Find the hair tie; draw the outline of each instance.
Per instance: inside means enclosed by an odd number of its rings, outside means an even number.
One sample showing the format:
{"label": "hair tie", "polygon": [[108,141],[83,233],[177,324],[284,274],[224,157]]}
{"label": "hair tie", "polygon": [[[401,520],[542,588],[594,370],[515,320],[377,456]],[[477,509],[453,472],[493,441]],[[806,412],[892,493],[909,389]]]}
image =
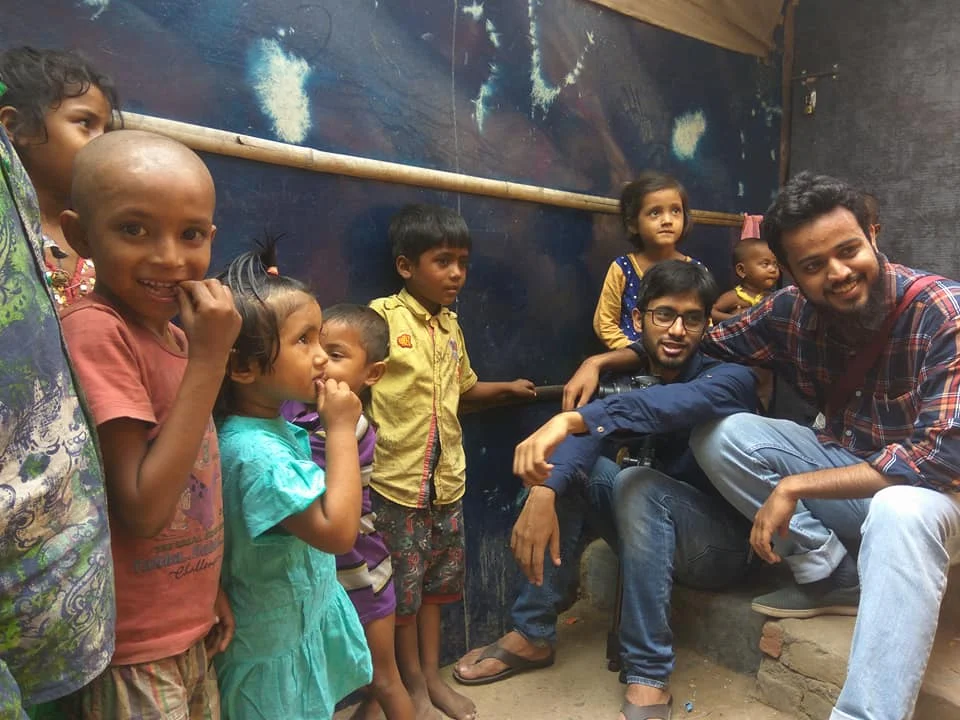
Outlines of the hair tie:
{"label": "hair tie", "polygon": [[266,268],[266,273],[275,277],[279,277],[279,271],[277,266],[270,266]]}

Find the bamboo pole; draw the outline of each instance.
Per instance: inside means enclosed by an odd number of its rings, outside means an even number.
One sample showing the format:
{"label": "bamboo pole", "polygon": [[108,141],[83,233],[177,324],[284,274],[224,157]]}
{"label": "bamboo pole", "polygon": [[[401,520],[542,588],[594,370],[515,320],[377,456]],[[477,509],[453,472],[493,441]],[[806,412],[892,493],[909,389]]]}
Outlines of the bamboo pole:
{"label": "bamboo pole", "polygon": [[[619,213],[619,200],[612,198],[583,194],[530,185],[324,151],[182,122],[134,113],[123,112],[124,127],[152,132],[171,137],[196,150],[272,164],[363,179],[480,195],[504,199],[530,202],[587,211],[614,214]],[[691,215],[697,224],[741,227],[743,220],[742,215],[698,210],[692,210]]]}

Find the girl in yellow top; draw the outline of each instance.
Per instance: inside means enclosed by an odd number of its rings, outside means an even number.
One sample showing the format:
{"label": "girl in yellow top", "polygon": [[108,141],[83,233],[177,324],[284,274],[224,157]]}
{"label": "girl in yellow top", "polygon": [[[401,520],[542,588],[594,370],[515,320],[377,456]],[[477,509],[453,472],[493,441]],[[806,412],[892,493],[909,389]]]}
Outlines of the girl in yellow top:
{"label": "girl in yellow top", "polygon": [[675,250],[677,244],[688,234],[691,224],[687,191],[675,178],[656,171],[645,171],[623,188],[620,204],[622,222],[636,251],[618,257],[609,267],[595,312],[593,326],[598,338],[610,349],[624,348],[640,338],[634,327],[631,314],[636,304],[640,279],[645,271],[658,262],[673,259],[699,262]]}

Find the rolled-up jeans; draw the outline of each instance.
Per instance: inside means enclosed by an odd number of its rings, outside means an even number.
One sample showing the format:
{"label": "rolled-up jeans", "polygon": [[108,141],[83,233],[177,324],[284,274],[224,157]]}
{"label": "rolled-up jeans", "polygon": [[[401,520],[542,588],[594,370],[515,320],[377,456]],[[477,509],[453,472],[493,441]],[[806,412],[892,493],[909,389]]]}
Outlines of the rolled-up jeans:
{"label": "rolled-up jeans", "polygon": [[[802,500],[791,520],[788,538],[776,538],[773,546],[790,567],[798,583],[807,583],[828,577],[854,542],[860,545],[858,561],[861,596],[845,684],[830,720],[904,720],[912,715],[932,647],[950,563],[960,560],[960,496],[919,487],[896,485],[881,490],[869,500]],[[821,444],[812,430],[789,421],[739,414],[701,426],[694,432],[690,443],[699,462],[720,492],[747,517],[751,519],[781,478],[795,474],[859,464],[864,461],[839,446]]]}
{"label": "rolled-up jeans", "polygon": [[583,487],[571,487],[565,495],[557,498],[561,545],[561,567],[554,567],[548,552],[545,557],[543,585],[539,587],[524,581],[511,613],[515,629],[535,645],[555,645],[557,609],[577,568],[575,552],[587,523],[617,551],[622,566],[623,586],[620,632],[623,666],[628,683],[665,688],[675,665],[669,616],[673,579],[692,587],[716,589],[733,583],[742,576],[747,566],[749,525],[721,499],[649,468],[630,468],[623,471],[609,459],[600,458]]}

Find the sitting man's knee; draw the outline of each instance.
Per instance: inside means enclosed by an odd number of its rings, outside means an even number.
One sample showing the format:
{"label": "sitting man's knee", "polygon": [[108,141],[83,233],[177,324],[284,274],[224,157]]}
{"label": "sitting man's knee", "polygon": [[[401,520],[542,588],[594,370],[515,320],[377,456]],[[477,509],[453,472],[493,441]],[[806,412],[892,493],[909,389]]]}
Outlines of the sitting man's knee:
{"label": "sitting man's knee", "polygon": [[625,513],[632,515],[636,513],[638,505],[643,505],[656,501],[665,495],[670,493],[672,488],[678,481],[648,467],[633,467],[622,470],[615,479],[613,488],[614,512],[619,515]]}
{"label": "sitting man's knee", "polygon": [[750,413],[740,413],[701,424],[693,429],[690,439],[690,445],[697,459],[703,464],[702,460],[723,451],[724,447],[731,444],[740,444],[744,438],[752,434],[752,429],[764,418]]}
{"label": "sitting man's knee", "polygon": [[938,500],[938,494],[933,490],[907,485],[892,485],[877,492],[871,500],[867,516],[863,526],[863,532],[866,533],[872,528],[881,533],[899,532],[938,523],[936,514],[932,512],[927,501]]}

